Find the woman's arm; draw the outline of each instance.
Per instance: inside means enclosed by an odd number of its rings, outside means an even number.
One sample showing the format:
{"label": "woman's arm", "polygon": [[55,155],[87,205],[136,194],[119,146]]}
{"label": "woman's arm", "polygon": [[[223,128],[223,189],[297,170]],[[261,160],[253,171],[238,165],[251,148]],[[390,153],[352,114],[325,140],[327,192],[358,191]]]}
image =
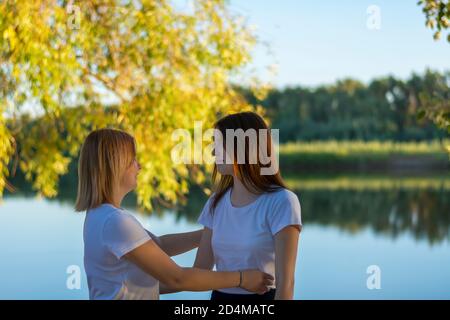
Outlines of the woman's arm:
{"label": "woman's arm", "polygon": [[[202,230],[195,231],[200,233],[201,237],[200,244],[198,245],[198,249],[194,264],[194,268],[197,268],[211,270],[214,265],[214,259],[211,247],[211,242],[212,230],[206,227]],[[159,284],[159,293],[162,294],[172,293],[179,292],[179,290],[176,290],[161,282]]]}
{"label": "woman's arm", "polygon": [[[183,268],[179,266],[164,253],[154,241],[150,240],[126,254],[125,257],[134,263],[147,273],[165,284],[174,291],[204,291],[238,286],[240,282],[240,272],[216,272],[194,268]],[[249,291],[261,294],[267,291],[267,286],[273,282],[273,277],[257,270],[247,270],[242,272],[242,281],[241,286],[245,289]]]}
{"label": "woman's arm", "polygon": [[180,292],[180,290],[176,290],[172,288],[171,288],[162,282],[160,282],[159,285],[159,292],[162,296],[162,294],[167,294]]}
{"label": "woman's arm", "polygon": [[300,228],[297,226],[292,225],[284,228],[282,230],[275,234],[275,265],[276,291],[275,300],[289,300],[293,299],[294,289],[295,268]]}
{"label": "woman's arm", "polygon": [[202,236],[202,230],[196,230],[198,231],[189,232],[174,234],[170,234],[161,236],[156,239],[153,237],[156,237],[149,232],[149,233],[152,238],[165,253],[169,256],[175,256],[186,252],[198,247]]}
{"label": "woman's arm", "polygon": [[194,268],[197,268],[211,270],[214,265],[214,258],[211,243],[212,234],[212,230],[206,227],[203,230],[203,231],[196,257],[194,264]]}
{"label": "woman's arm", "polygon": [[[212,249],[211,244],[212,230],[206,227],[202,230],[200,230],[201,234],[201,238],[195,261],[193,267],[202,269],[211,270],[214,265],[214,261]],[[160,294],[164,294],[178,292],[178,291],[160,282]]]}

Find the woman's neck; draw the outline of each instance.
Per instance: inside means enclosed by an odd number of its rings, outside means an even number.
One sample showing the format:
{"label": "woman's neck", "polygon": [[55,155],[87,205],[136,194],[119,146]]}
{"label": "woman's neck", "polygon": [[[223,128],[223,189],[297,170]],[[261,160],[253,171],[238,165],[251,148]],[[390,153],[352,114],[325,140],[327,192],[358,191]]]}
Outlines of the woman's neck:
{"label": "woman's neck", "polygon": [[126,193],[122,192],[124,191],[119,190],[115,190],[113,193],[112,199],[112,205],[117,208],[121,208],[121,203],[126,194]]}
{"label": "woman's neck", "polygon": [[251,203],[256,200],[259,196],[257,192],[258,191],[251,191],[247,189],[240,179],[235,176],[233,176],[233,184],[231,192],[231,201],[234,206],[238,207],[245,206]]}

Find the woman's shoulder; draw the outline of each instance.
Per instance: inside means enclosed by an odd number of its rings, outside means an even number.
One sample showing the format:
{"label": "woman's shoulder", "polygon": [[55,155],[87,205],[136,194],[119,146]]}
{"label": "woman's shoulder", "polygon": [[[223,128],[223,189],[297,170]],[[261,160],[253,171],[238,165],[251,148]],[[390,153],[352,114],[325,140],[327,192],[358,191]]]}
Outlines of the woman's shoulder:
{"label": "woman's shoulder", "polygon": [[290,198],[298,198],[296,194],[292,191],[284,187],[279,187],[274,190],[274,191],[267,193],[273,196],[275,198],[285,199]]}
{"label": "woman's shoulder", "polygon": [[272,202],[275,204],[285,203],[288,202],[292,204],[296,204],[300,202],[299,201],[297,194],[287,188],[281,187],[273,191],[266,194],[268,198]]}
{"label": "woman's shoulder", "polygon": [[116,208],[116,210],[111,211],[109,215],[105,219],[103,228],[104,232],[107,231],[122,234],[130,234],[134,232],[139,232],[145,229],[144,228],[140,221],[131,213],[125,210],[120,208]]}
{"label": "woman's shoulder", "polygon": [[[222,194],[221,192],[221,197],[218,203],[217,203],[218,205],[223,203],[225,201],[226,197],[231,190],[231,188],[227,188],[229,189],[224,190]],[[207,203],[208,205],[212,203],[215,199],[216,196],[218,196],[217,192],[213,192],[209,197],[207,201]]]}
{"label": "woman's shoulder", "polygon": [[124,221],[133,220],[135,219],[133,215],[122,208],[118,208],[108,203],[104,203],[97,207],[89,210],[88,213],[87,218],[98,220],[102,220],[106,223],[120,223]]}
{"label": "woman's shoulder", "polygon": [[107,203],[103,203],[95,207],[88,209],[88,213],[95,212],[107,213],[120,211],[121,209],[116,207],[111,204]]}

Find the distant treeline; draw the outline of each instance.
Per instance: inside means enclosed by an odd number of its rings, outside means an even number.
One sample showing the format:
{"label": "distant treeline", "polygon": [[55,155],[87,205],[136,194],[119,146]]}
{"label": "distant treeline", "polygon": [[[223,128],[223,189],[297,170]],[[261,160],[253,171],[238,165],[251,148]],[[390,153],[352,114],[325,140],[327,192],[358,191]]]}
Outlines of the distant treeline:
{"label": "distant treeline", "polygon": [[280,129],[280,138],[281,142],[304,140],[378,140],[417,141],[435,139],[447,136],[446,131],[438,128],[428,120],[418,118],[418,113],[423,106],[429,102],[429,97],[442,94],[442,90],[449,90],[450,72],[441,73],[429,70],[422,74],[412,74],[409,79],[405,80],[398,79],[391,76],[375,79],[367,84],[351,79],[340,80],[334,84],[321,86],[315,88],[297,87],[286,88],[282,90],[276,89],[270,90],[263,100],[259,100],[249,88],[238,88],[250,104],[263,106],[272,122],[272,127]]}

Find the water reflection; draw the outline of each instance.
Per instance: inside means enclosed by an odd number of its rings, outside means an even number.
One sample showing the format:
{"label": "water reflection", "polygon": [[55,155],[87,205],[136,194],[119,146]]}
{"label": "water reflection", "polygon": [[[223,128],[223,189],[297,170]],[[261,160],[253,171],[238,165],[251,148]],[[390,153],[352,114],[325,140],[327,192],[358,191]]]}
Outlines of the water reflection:
{"label": "water reflection", "polygon": [[[312,224],[317,224],[323,226],[333,226],[350,233],[355,233],[368,228],[379,234],[395,239],[402,234],[411,234],[417,240],[425,240],[431,244],[439,243],[450,239],[450,180],[447,175],[440,176],[398,177],[347,176],[334,178],[312,177],[287,177],[288,186],[294,190],[300,199],[302,207],[302,217],[306,227]],[[186,216],[194,222],[206,200],[205,196],[198,190],[193,190],[188,199],[186,206],[177,211],[178,216]]]}
{"label": "water reflection", "polygon": [[[450,265],[450,209],[450,189],[448,176],[347,176],[287,176],[287,181],[301,199],[303,219],[305,226],[301,236],[296,273],[295,299],[449,299],[450,272],[441,265]],[[87,285],[83,267],[82,230],[84,215],[73,211],[75,182],[62,180],[59,198],[48,201],[36,201],[34,193],[19,185],[20,193],[6,195],[4,201],[0,206],[0,251],[6,263],[0,264],[0,299],[87,299]],[[126,197],[124,205],[135,214],[145,227],[160,235],[169,233],[193,230],[201,227],[194,223],[207,197],[194,186],[185,204],[174,211],[161,208],[150,215],[137,213],[134,208],[136,199],[133,194]],[[366,286],[367,266],[377,264],[382,270],[382,290],[368,290]],[[79,265],[82,271],[82,285],[80,290],[68,290],[66,286],[67,275],[66,268],[70,265]],[[209,292],[183,292],[162,296],[163,299],[209,299]],[[192,266],[196,250],[176,257],[175,261],[184,267]]]}
{"label": "water reflection", "polygon": [[[439,175],[397,176],[346,175],[342,176],[301,176],[287,175],[286,180],[288,185],[299,197],[301,202],[303,220],[306,226],[314,224],[322,226],[333,226],[351,234],[367,229],[373,230],[376,234],[380,234],[395,239],[403,234],[409,234],[419,241],[426,240],[430,245],[450,240],[450,177],[446,174]],[[184,219],[190,222],[195,222],[207,198],[199,188],[193,186],[189,195],[184,203],[171,210],[175,212],[177,220]],[[52,200],[72,206],[75,201],[76,195],[74,191],[75,181],[66,181],[63,178],[58,197]],[[6,194],[6,197],[13,197],[18,195],[31,197],[35,194],[24,185],[19,183],[19,192],[15,194]],[[136,196],[130,193],[125,199],[123,206],[135,210]],[[152,214],[159,216],[163,216],[166,209],[158,206]]]}
{"label": "water reflection", "polygon": [[418,240],[426,239],[430,243],[436,243],[449,239],[450,223],[450,193],[446,190],[397,190],[375,191],[355,191],[349,190],[331,191],[324,190],[320,191],[305,191],[301,192],[302,202],[302,210],[306,221],[324,226],[331,225],[352,233],[357,232],[368,227],[376,233],[381,233],[395,239],[402,233],[410,233]]}

